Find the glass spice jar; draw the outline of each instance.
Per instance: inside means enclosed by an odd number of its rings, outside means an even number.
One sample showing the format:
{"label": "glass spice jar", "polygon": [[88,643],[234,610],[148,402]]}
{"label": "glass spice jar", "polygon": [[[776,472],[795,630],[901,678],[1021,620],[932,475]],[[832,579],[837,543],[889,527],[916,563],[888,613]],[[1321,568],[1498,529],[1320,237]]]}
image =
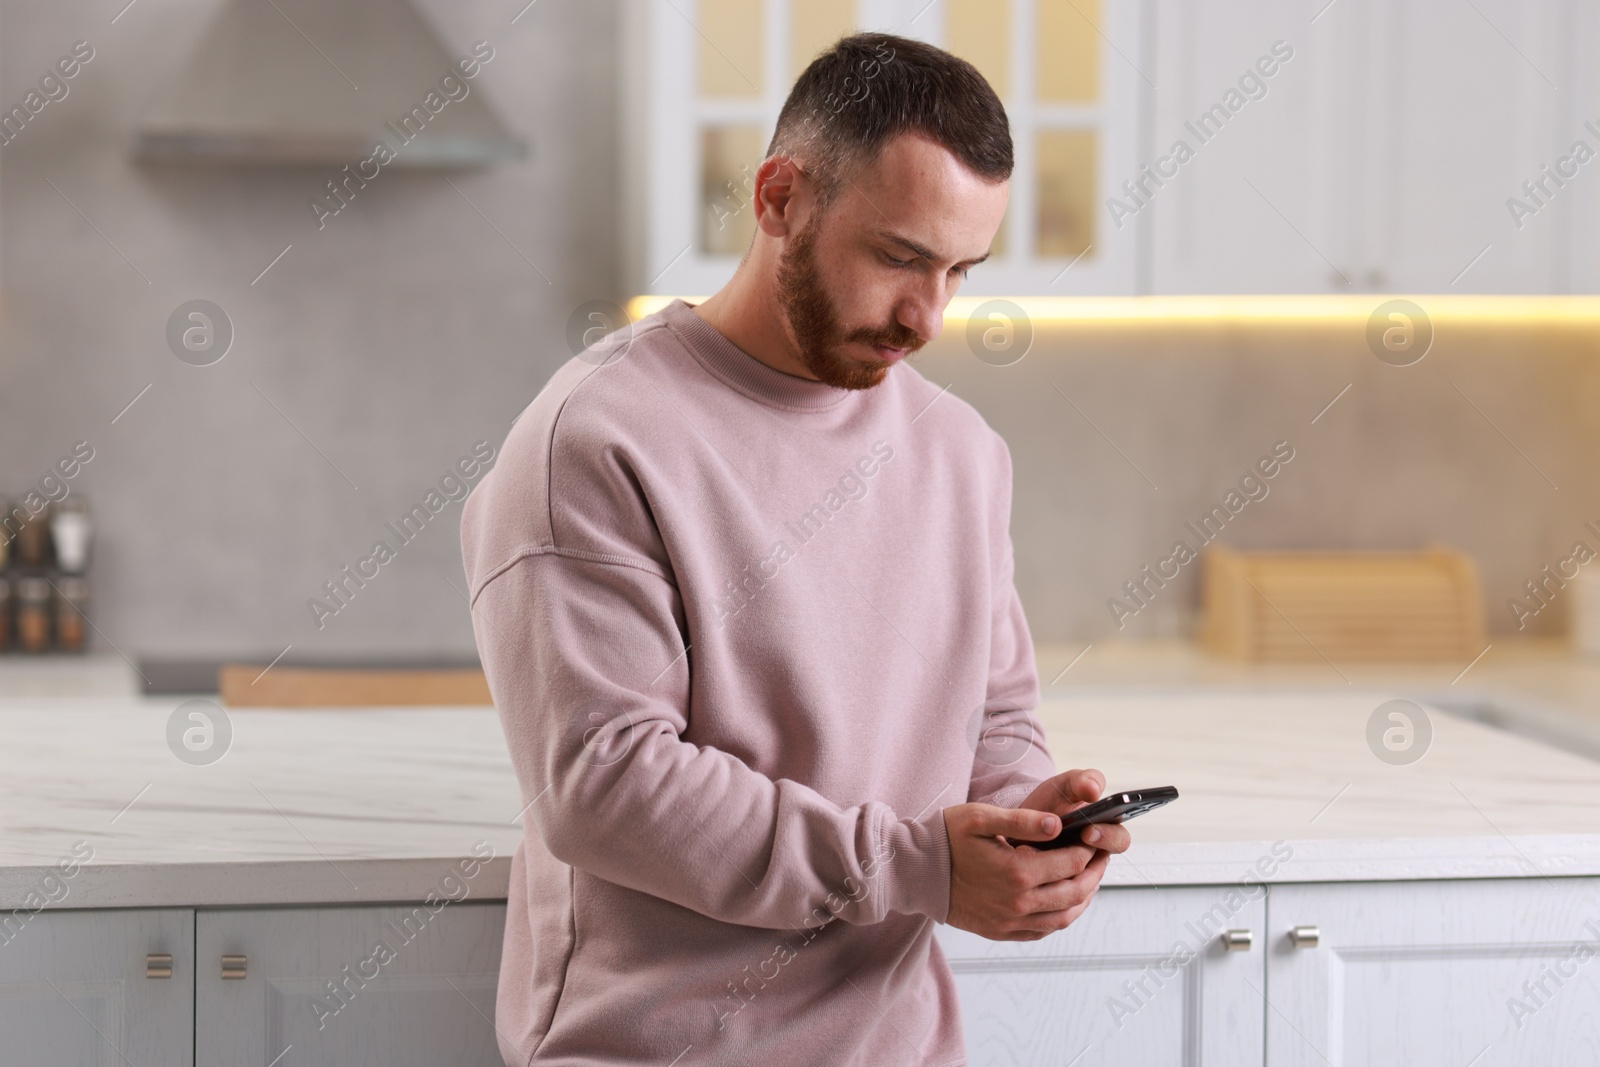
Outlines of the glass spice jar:
{"label": "glass spice jar", "polygon": [[51,590],[49,580],[39,576],[27,576],[19,579],[16,585],[16,617],[17,645],[23,652],[40,653],[49,650],[51,639]]}
{"label": "glass spice jar", "polygon": [[10,647],[12,640],[12,581],[4,573],[0,573],[0,651],[4,651]]}
{"label": "glass spice jar", "polygon": [[56,502],[50,509],[49,525],[56,567],[68,574],[82,574],[87,570],[93,531],[87,503],[81,495],[74,495]]}
{"label": "glass spice jar", "polygon": [[55,647],[62,652],[79,653],[85,651],[87,644],[87,628],[86,611],[88,599],[88,582],[84,577],[73,575],[61,575],[55,585]]}
{"label": "glass spice jar", "polygon": [[25,504],[14,509],[13,517],[24,521],[16,535],[15,552],[17,564],[24,567],[41,568],[49,565],[50,545],[49,519],[52,511],[48,504],[36,514],[30,515]]}
{"label": "glass spice jar", "polygon": [[13,513],[13,502],[0,495],[0,571],[7,566],[11,552],[11,546],[17,534],[21,519]]}

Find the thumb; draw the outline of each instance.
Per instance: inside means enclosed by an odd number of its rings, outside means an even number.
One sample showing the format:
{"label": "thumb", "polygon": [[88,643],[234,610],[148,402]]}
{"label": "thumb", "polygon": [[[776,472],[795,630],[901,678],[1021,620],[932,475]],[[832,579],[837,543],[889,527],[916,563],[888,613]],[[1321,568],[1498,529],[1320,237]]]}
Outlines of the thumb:
{"label": "thumb", "polygon": [[984,805],[973,828],[982,836],[1004,836],[1009,840],[1050,840],[1060,832],[1060,819],[1051,813],[1027,809],[1004,808]]}

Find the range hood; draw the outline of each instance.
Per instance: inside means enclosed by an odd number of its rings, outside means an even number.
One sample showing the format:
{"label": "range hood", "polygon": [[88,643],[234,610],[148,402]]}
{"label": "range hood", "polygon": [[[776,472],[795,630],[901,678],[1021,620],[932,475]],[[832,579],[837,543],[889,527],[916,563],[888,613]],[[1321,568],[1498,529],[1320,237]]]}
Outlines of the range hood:
{"label": "range hood", "polygon": [[[194,161],[266,165],[351,165],[370,157],[380,140],[393,150],[392,167],[474,167],[526,156],[526,145],[507,129],[486,103],[482,74],[493,69],[492,47],[446,49],[408,0],[225,0],[175,81],[157,96],[141,123],[136,150],[139,159],[165,162]],[[478,77],[466,78],[456,64],[463,59]]]}

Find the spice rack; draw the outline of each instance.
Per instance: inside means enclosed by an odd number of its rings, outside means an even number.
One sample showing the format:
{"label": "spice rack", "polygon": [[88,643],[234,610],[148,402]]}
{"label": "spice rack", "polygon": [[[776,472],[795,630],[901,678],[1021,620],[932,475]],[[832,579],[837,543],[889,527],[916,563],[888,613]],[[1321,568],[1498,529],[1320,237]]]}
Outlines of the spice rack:
{"label": "spice rack", "polygon": [[86,616],[89,593],[88,567],[93,530],[86,500],[79,494],[40,504],[36,496],[21,500],[0,499],[0,652],[26,654],[81,653],[87,650],[89,628]]}

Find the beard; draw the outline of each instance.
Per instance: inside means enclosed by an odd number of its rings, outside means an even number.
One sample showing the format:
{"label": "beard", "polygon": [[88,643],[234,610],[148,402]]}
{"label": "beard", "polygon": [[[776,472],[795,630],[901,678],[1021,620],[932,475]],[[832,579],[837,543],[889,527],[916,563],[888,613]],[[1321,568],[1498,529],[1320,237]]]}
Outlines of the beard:
{"label": "beard", "polygon": [[924,343],[915,332],[896,323],[884,328],[848,330],[842,325],[833,302],[826,292],[816,258],[816,239],[822,215],[818,213],[790,239],[780,257],[776,277],[778,301],[786,317],[804,366],[820,381],[835,388],[857,390],[872,388],[880,384],[895,361],[879,359],[861,360],[844,353],[843,346],[853,341],[905,350],[908,356]]}

